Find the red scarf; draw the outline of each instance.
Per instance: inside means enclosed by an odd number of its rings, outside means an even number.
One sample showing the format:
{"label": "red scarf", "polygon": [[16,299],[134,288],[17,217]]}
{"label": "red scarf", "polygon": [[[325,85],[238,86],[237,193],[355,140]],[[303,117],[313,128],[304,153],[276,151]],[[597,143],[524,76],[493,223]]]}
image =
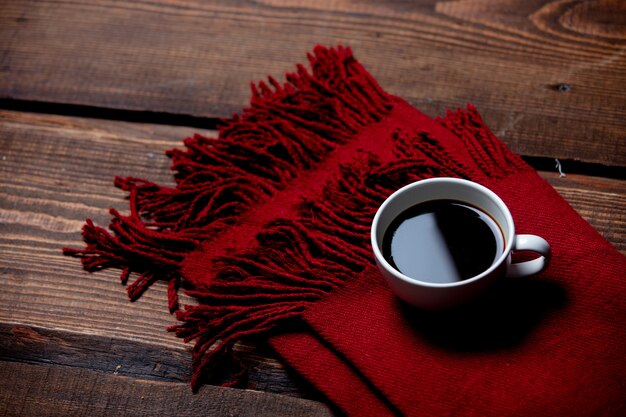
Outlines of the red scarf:
{"label": "red scarf", "polygon": [[[197,135],[185,140],[186,150],[170,150],[178,185],[172,189],[134,178],[116,178],[116,185],[130,192],[131,213],[128,217],[112,211],[111,233],[88,220],[83,232],[87,247],[81,250],[65,249],[65,253],[81,257],[85,269],[121,268],[123,281],[137,275],[127,292],[136,300],[155,279],[169,280],[169,307],[183,323],[170,329],[187,340],[195,339],[193,387],[218,374],[215,367],[234,360],[232,345],[240,339],[264,336],[285,360],[348,415],[581,415],[626,415],[626,259],[604,240],[533,170],[495,138],[472,107],[434,121],[399,98],[386,94],[346,48],[317,48],[310,58],[311,72],[300,66],[284,86],[271,79],[254,87],[250,108],[221,126],[217,141]],[[449,175],[471,179],[493,189],[511,209],[518,233],[533,233],[548,239],[553,249],[552,266],[537,278],[504,281],[475,302],[454,311],[430,314],[403,305],[391,294],[374,265],[369,240],[369,226],[379,204],[396,189],[417,179]],[[179,285],[199,303],[179,309],[177,295]]]}

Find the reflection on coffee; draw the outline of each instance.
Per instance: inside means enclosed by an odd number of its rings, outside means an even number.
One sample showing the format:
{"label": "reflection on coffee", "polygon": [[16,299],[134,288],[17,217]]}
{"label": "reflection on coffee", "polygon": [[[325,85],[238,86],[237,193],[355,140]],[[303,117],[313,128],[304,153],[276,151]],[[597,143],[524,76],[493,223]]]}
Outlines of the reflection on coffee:
{"label": "reflection on coffee", "polygon": [[502,232],[496,222],[487,214],[478,208],[457,200],[433,200],[410,207],[395,218],[385,232],[382,245],[383,255],[389,264],[406,276],[421,281],[435,283],[449,283],[461,281],[475,276],[487,270],[498,258],[503,253],[505,244]]}

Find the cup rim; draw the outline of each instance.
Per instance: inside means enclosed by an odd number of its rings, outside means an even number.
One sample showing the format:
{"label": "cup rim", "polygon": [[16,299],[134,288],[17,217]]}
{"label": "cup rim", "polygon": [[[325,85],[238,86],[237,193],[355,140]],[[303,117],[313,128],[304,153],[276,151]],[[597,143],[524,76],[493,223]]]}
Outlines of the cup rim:
{"label": "cup rim", "polygon": [[[487,187],[473,181],[452,177],[437,177],[427,179],[419,180],[404,186],[397,190],[387,197],[378,209],[373,219],[370,234],[372,248],[377,262],[390,274],[394,277],[409,284],[425,287],[438,288],[446,288],[463,286],[479,280],[491,274],[505,262],[511,252],[515,235],[515,229],[512,216],[508,208],[501,198]],[[381,214],[388,205],[401,194],[407,192],[407,190],[435,182],[452,182],[473,188],[486,195],[491,199],[496,202],[507,222],[507,230],[502,230],[505,236],[505,247],[502,253],[498,258],[488,269],[477,275],[467,279],[455,282],[445,283],[438,283],[423,281],[410,277],[401,273],[387,262],[380,249],[376,237],[379,221]],[[499,228],[503,229],[503,225],[498,224]]]}

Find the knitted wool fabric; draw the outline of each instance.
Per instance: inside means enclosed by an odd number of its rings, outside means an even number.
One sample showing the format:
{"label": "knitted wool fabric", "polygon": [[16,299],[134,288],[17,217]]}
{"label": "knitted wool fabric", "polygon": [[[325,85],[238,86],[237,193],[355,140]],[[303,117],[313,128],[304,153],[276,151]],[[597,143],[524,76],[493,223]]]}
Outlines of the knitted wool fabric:
{"label": "knitted wool fabric", "polygon": [[[448,312],[428,313],[407,307],[390,292],[380,275],[372,265],[345,286],[309,308],[304,316],[310,328],[309,332],[275,337],[270,342],[289,364],[312,381],[349,415],[370,416],[388,415],[539,416],[618,416],[626,414],[626,298],[626,259],[601,237],[546,183],[488,132],[475,113],[470,112],[466,132],[455,129],[467,147],[499,148],[509,161],[486,161],[484,155],[474,161],[484,167],[468,175],[475,163],[464,159],[465,167],[453,175],[477,180],[497,192],[511,209],[518,231],[536,233],[551,241],[553,252],[552,266],[535,278],[506,281],[469,305]],[[459,113],[443,120],[449,127]],[[517,166],[505,174],[500,168]],[[486,168],[491,176],[481,175]],[[310,361],[323,356],[325,361]]]}
{"label": "knitted wool fabric", "polygon": [[[618,415],[624,411],[624,357],[626,261],[524,163],[489,132],[473,107],[434,121],[398,98],[385,93],[346,48],[329,49],[318,46],[310,57],[312,73],[300,66],[284,86],[271,79],[254,87],[251,107],[223,124],[216,141],[197,135],[185,141],[187,151],[170,150],[178,185],[170,189],[136,178],[116,178],[116,184],[130,193],[131,212],[127,217],[113,210],[112,233],[88,221],[83,231],[86,249],[64,249],[67,254],[81,257],[86,270],[120,267],[124,282],[133,274],[138,278],[127,289],[134,300],[156,279],[169,281],[169,307],[183,323],[170,329],[187,340],[194,340],[192,387],[220,374],[216,369],[233,356],[232,347],[237,340],[265,335],[283,358],[348,415],[563,415]],[[510,208],[519,233],[534,233],[547,239],[553,247],[553,265],[537,278],[505,283],[463,309],[435,315],[408,308],[392,296],[373,266],[368,227],[378,206],[391,192],[412,181],[437,176],[463,177],[482,183],[500,195]],[[178,307],[177,291],[181,286],[199,301],[194,305]]]}

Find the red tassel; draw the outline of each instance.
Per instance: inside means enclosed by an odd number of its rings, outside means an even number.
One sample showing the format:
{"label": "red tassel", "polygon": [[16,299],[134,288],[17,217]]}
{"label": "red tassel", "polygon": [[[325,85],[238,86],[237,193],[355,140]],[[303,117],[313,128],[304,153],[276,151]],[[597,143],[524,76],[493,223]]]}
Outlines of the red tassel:
{"label": "red tassel", "polygon": [[[185,139],[185,150],[169,150],[176,181],[175,187],[164,187],[143,179],[116,177],[115,185],[129,192],[130,216],[124,216],[112,209],[109,230],[96,226],[88,219],[83,229],[84,249],[64,249],[64,254],[79,257],[88,272],[113,267],[121,270],[120,278],[125,284],[134,273],[138,276],[127,287],[129,297],[136,300],[157,280],[168,280],[168,307],[183,322],[168,329],[188,341],[195,339],[192,385],[196,389],[220,358],[229,358],[240,365],[233,352],[234,343],[243,338],[264,334],[298,317],[311,304],[342,285],[371,262],[368,229],[377,207],[393,191],[415,180],[437,176],[504,176],[511,165],[518,168],[524,166],[494,138],[473,108],[448,114],[441,122],[465,142],[478,141],[479,145],[468,147],[473,160],[466,164],[456,163],[442,144],[422,132],[396,132],[392,140],[397,161],[383,165],[373,154],[340,169],[340,175],[323,190],[326,199],[305,200],[296,209],[296,219],[271,221],[256,236],[258,245],[211,260],[212,279],[183,282],[180,271],[183,261],[200,247],[206,248],[240,220],[260,203],[267,203],[326,158],[339,146],[352,140],[363,127],[381,120],[392,109],[392,100],[353,57],[349,48],[328,49],[319,47],[309,57],[311,72],[301,66],[286,76],[288,82],[282,85],[273,79],[253,85],[250,107],[222,124],[217,140],[198,135]],[[178,289],[182,286],[201,303],[179,310]],[[244,372],[240,369],[229,384],[237,384]]]}
{"label": "red tassel", "polygon": [[114,185],[129,192],[131,214],[127,218],[112,210],[113,218],[109,227],[113,234],[87,220],[82,234],[87,245],[83,250],[64,248],[64,254],[82,258],[83,265],[88,272],[106,268],[120,268],[122,282],[127,282],[132,273],[140,274],[128,287],[129,298],[136,299],[157,279],[169,280],[168,295],[170,310],[178,309],[176,292],[180,284],[179,263],[201,243],[238,221],[239,217],[257,203],[272,196],[325,157],[338,145],[350,140],[359,129],[368,124],[379,120],[392,109],[392,100],[353,57],[349,48],[331,48],[317,47],[309,58],[311,72],[299,65],[296,73],[286,74],[287,82],[282,85],[272,78],[252,86],[251,106],[221,125],[217,141],[198,134],[184,140],[186,150],[174,149],[166,153],[171,159],[176,181],[176,187],[164,187],[143,179],[117,177]]}
{"label": "red tassel", "polygon": [[158,279],[170,279],[173,273],[178,270],[180,264],[186,254],[194,250],[199,242],[180,233],[172,232],[161,232],[147,228],[144,223],[133,218],[120,215],[117,211],[112,209],[113,218],[109,228],[114,231],[115,235],[100,227],[94,225],[89,218],[83,228],[83,238],[87,245],[84,249],[63,248],[64,254],[79,257],[86,271],[92,272],[107,268],[118,268],[122,270],[120,278],[123,283],[127,282],[131,272],[139,273],[138,278],[126,288],[131,300],[135,300],[140,297],[151,284]]}
{"label": "red tassel", "polygon": [[506,175],[507,171],[484,170],[483,156],[492,152],[503,161],[515,157],[489,135],[482,121],[472,114],[471,108],[469,112],[450,113],[444,122],[460,135],[476,135],[479,144],[469,151],[474,159],[463,165],[451,159],[445,146],[466,146],[462,142],[445,144],[435,141],[423,132],[396,132],[393,142],[398,159],[390,163],[381,164],[375,156],[368,155],[363,159],[341,169],[341,175],[324,189],[325,198],[302,202],[297,220],[274,220],[257,235],[259,245],[214,261],[216,272],[211,281],[188,292],[202,303],[187,307],[176,314],[183,323],[169,329],[187,341],[195,339],[193,387],[197,387],[203,375],[210,375],[217,360],[232,355],[232,345],[243,338],[267,333],[298,317],[308,306],[343,284],[372,262],[368,231],[372,217],[380,204],[392,192],[413,181],[436,176],[476,177],[478,173],[484,176]]}
{"label": "red tassel", "polygon": [[[184,140],[185,150],[175,149],[168,151],[176,181],[175,187],[165,187],[143,179],[116,177],[115,185],[129,193],[130,215],[125,217],[113,209],[109,231],[87,220],[83,229],[84,249],[64,248],[64,254],[81,258],[84,268],[91,272],[106,268],[119,268],[121,281],[126,284],[132,274],[137,276],[127,287],[129,297],[134,301],[156,280],[168,280],[168,307],[184,323],[169,329],[187,340],[195,339],[193,386],[197,388],[205,371],[213,366],[216,358],[232,358],[239,367],[232,384],[238,383],[244,375],[241,365],[233,355],[233,344],[241,338],[264,333],[281,323],[297,318],[306,306],[341,284],[362,266],[367,246],[343,248],[341,240],[328,231],[340,232],[356,241],[357,232],[366,226],[361,215],[358,225],[329,214],[328,208],[310,206],[302,222],[275,222],[258,238],[274,248],[269,251],[244,259],[223,257],[216,266],[217,273],[212,282],[182,282],[180,266],[186,257],[230,227],[259,203],[269,200],[323,160],[339,145],[347,143],[366,125],[380,121],[393,108],[393,100],[352,56],[350,49],[317,47],[309,57],[311,71],[300,65],[295,72],[286,75],[287,82],[282,85],[272,78],[252,86],[250,107],[221,124],[217,141],[198,134]],[[205,304],[179,309],[178,288],[187,285],[189,293]],[[346,200],[346,208],[351,215],[358,216],[358,210]],[[341,185],[358,191],[359,186],[349,181]],[[317,227],[328,219],[329,230],[322,230]],[[297,266],[294,271],[284,268],[285,263]]]}
{"label": "red tassel", "polygon": [[477,167],[477,174],[496,178],[504,176],[515,171],[527,169],[527,166],[519,156],[509,151],[504,146],[487,127],[474,106],[468,105],[466,110],[448,111],[444,118],[437,118],[437,121],[457,135],[464,143]]}

